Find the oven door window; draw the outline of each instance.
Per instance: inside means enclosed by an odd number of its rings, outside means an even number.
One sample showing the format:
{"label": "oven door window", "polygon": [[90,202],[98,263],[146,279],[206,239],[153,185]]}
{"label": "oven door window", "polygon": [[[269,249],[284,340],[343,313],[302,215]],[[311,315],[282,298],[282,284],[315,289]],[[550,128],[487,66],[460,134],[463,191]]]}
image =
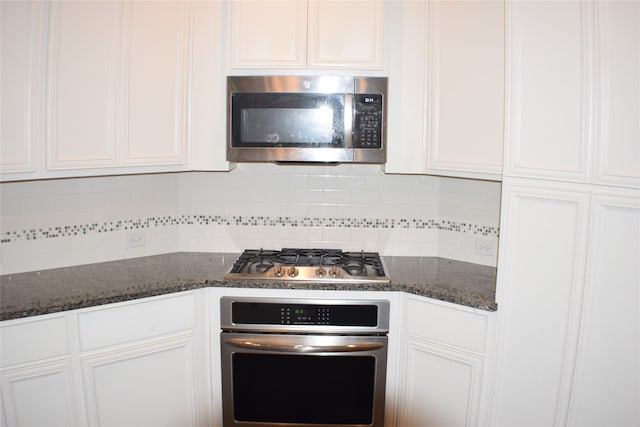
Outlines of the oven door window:
{"label": "oven door window", "polygon": [[376,358],[371,355],[334,356],[330,355],[298,355],[234,353],[232,358],[233,370],[233,398],[235,420],[242,422],[262,422],[296,424],[305,424],[368,425],[372,423],[375,388]]}
{"label": "oven door window", "polygon": [[237,147],[321,147],[344,148],[344,118],[345,94],[263,93],[237,93],[232,96],[232,146]]}

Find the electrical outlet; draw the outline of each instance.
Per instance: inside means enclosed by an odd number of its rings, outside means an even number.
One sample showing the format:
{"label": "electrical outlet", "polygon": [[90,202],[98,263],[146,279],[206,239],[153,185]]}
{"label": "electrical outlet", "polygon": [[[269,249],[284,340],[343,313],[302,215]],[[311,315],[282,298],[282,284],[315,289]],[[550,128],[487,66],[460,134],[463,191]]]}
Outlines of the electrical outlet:
{"label": "electrical outlet", "polygon": [[145,246],[146,242],[145,239],[145,235],[144,231],[135,231],[127,233],[126,238],[126,247],[127,249]]}
{"label": "electrical outlet", "polygon": [[494,240],[482,239],[475,239],[475,252],[477,255],[492,256],[497,256],[496,247],[496,243]]}

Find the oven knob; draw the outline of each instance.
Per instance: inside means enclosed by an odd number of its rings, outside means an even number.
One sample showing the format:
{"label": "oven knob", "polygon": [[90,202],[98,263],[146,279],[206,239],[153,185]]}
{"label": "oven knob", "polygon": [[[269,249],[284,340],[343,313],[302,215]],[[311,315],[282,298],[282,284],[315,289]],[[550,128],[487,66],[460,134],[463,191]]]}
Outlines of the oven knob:
{"label": "oven knob", "polygon": [[283,267],[281,266],[277,266],[274,271],[274,275],[277,277],[282,277],[285,275],[285,271]]}
{"label": "oven knob", "polygon": [[325,269],[322,267],[318,267],[315,271],[315,275],[318,277],[324,277],[327,273],[326,269]]}
{"label": "oven knob", "polygon": [[298,274],[298,269],[296,267],[292,267],[288,269],[287,274],[291,277],[296,277]]}
{"label": "oven knob", "polygon": [[336,267],[332,267],[329,271],[328,273],[330,277],[336,278],[340,276],[340,270]]}

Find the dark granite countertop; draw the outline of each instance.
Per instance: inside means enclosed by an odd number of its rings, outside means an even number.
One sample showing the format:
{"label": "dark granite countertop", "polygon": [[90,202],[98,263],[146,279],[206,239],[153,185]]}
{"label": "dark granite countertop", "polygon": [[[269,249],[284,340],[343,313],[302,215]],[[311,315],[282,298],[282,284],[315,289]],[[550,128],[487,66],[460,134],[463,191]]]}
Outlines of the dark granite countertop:
{"label": "dark granite countertop", "polygon": [[196,253],[184,252],[121,260],[117,261],[0,276],[0,321],[87,307],[207,287],[229,287],[278,289],[400,291],[490,311],[496,311],[495,294],[496,268],[436,257],[383,257],[391,282],[387,284],[302,283],[268,282],[232,282],[223,280],[223,276],[229,269],[239,254],[221,253]]}

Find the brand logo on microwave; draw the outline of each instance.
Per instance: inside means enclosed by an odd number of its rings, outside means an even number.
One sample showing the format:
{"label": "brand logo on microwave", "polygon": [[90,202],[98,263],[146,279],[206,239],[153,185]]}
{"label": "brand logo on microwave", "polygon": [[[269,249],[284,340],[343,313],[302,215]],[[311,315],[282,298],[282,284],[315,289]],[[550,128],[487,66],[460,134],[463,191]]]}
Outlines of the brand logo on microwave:
{"label": "brand logo on microwave", "polygon": [[364,100],[365,103],[376,103],[377,101],[377,99],[373,97],[365,97]]}

